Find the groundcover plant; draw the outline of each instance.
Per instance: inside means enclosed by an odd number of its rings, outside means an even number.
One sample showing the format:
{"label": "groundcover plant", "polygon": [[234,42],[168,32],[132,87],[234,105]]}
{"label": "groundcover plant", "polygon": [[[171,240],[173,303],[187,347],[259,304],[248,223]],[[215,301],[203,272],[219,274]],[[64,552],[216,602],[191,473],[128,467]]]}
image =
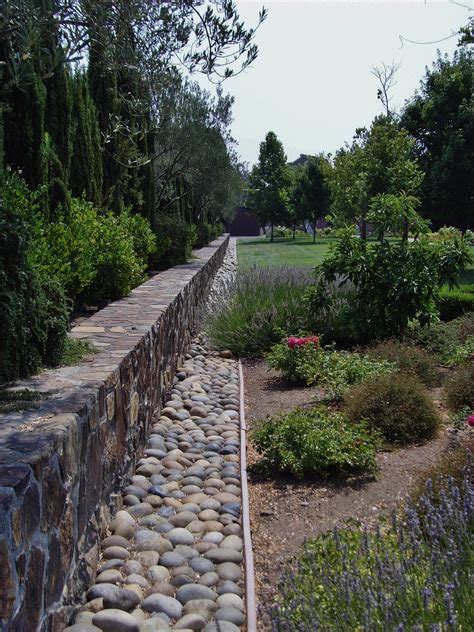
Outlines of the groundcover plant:
{"label": "groundcover plant", "polygon": [[343,530],[336,530],[306,543],[302,552],[288,568],[282,580],[280,603],[272,610],[272,629],[278,632],[313,632],[317,630],[345,631],[428,630],[435,632],[472,630],[474,626],[474,610],[472,606],[474,498],[472,482],[472,466],[468,466],[460,483],[449,477],[439,491],[428,481],[425,492],[416,503],[409,504],[400,515],[393,514],[390,521],[370,533],[356,524]]}

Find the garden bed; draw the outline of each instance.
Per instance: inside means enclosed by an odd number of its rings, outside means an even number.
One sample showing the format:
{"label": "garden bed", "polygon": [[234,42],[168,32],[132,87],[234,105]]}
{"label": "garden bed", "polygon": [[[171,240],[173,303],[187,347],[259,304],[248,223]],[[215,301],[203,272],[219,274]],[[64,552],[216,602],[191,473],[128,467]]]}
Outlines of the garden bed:
{"label": "garden bed", "polygon": [[[270,629],[265,611],[274,599],[283,568],[288,560],[296,554],[304,541],[336,526],[341,526],[349,519],[358,519],[370,528],[376,524],[380,516],[397,508],[408,495],[422,474],[438,461],[443,452],[448,448],[452,435],[441,430],[438,437],[428,443],[379,453],[377,459],[379,470],[376,478],[365,475],[356,475],[346,478],[323,477],[300,481],[288,478],[266,478],[260,474],[252,474],[249,479],[250,507],[256,578],[257,600],[259,606],[259,630]],[[244,365],[245,402],[248,426],[251,431],[257,419],[291,410],[297,406],[305,408],[313,405],[321,391],[318,387],[297,387],[289,385],[279,378],[277,372],[269,369],[262,360],[246,360]],[[256,452],[250,447],[248,457],[250,465],[258,459]],[[432,394],[436,400],[438,389],[433,389]]]}

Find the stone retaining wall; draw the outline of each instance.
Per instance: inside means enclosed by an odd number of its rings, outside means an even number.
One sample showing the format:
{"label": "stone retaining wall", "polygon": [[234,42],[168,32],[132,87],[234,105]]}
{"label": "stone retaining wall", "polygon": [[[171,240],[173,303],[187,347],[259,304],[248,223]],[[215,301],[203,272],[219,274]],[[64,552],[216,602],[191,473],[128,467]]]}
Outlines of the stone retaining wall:
{"label": "stone retaining wall", "polygon": [[194,252],[196,259],[187,265],[177,266],[156,276],[137,288],[127,297],[108,306],[72,331],[72,337],[88,337],[99,350],[90,360],[79,365],[46,372],[16,385],[45,393],[47,398],[31,410],[0,416],[0,630],[56,632],[64,628],[83,592],[93,580],[97,562],[100,531],[116,508],[115,497],[122,481],[132,470],[148,435],[153,412],[158,408],[189,342],[194,317],[225,254],[229,236],[224,236],[207,247]]}

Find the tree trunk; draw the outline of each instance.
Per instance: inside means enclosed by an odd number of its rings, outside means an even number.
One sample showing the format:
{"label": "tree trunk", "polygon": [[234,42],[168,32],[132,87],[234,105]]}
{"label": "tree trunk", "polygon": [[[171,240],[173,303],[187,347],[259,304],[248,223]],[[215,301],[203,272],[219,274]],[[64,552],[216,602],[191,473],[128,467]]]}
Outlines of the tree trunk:
{"label": "tree trunk", "polygon": [[297,226],[293,225],[293,240],[295,240],[295,237],[296,227]]}
{"label": "tree trunk", "polygon": [[270,240],[272,244],[274,241],[274,225],[272,220],[271,225],[271,238]]}
{"label": "tree trunk", "polygon": [[316,214],[314,214],[313,219],[313,244],[315,243],[316,239],[316,230],[317,218]]}
{"label": "tree trunk", "polygon": [[408,239],[409,231],[409,223],[407,219],[404,219],[403,224],[402,240],[405,241],[409,240]]}

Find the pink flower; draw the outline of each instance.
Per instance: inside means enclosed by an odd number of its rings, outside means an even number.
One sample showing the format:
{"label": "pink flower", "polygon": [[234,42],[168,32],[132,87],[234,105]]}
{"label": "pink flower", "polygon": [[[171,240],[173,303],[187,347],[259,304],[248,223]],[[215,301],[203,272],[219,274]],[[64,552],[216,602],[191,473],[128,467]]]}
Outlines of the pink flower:
{"label": "pink flower", "polygon": [[467,421],[466,419],[468,425],[471,427],[474,427],[474,415],[470,415],[469,417],[468,415]]}
{"label": "pink flower", "polygon": [[287,344],[289,348],[294,348],[295,346],[299,346],[311,343],[316,347],[320,346],[319,345],[319,338],[316,336],[305,337],[305,338],[291,336],[287,340]]}

